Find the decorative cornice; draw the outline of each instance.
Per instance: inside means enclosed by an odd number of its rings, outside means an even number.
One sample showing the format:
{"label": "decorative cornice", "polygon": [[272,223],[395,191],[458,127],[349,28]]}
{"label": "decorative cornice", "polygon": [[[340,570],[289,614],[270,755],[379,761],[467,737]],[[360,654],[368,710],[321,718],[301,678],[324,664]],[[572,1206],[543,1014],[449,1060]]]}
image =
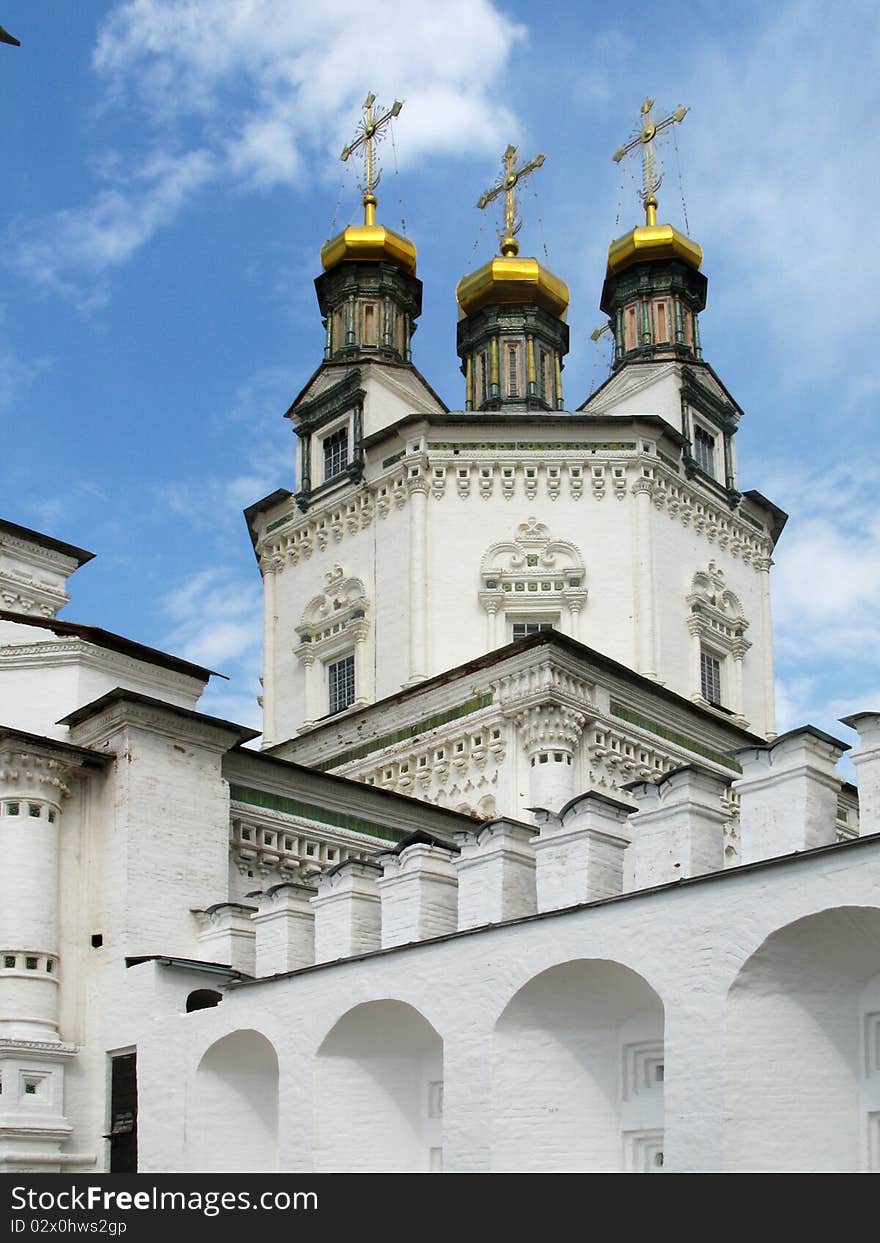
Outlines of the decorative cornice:
{"label": "decorative cornice", "polygon": [[18,793],[22,786],[26,788],[32,785],[49,788],[57,797],[47,794],[46,796],[59,807],[62,800],[71,794],[70,779],[76,765],[58,761],[38,746],[25,748],[19,744],[0,743],[0,783],[6,785],[10,794]]}
{"label": "decorative cornice", "polygon": [[115,675],[122,674],[131,677],[133,668],[145,671],[138,674],[138,680],[162,689],[197,697],[205,685],[199,679],[103,648],[84,639],[67,637],[39,642],[0,645],[0,666],[23,667],[38,666],[43,669],[81,663],[93,669]]}
{"label": "decorative cornice", "polygon": [[77,1056],[80,1047],[72,1043],[30,1040],[23,1040],[5,1037],[0,1037],[0,1057],[13,1057],[20,1054],[26,1055],[30,1058],[41,1060],[67,1060]]}
{"label": "decorative cornice", "polygon": [[[188,718],[187,711],[175,712],[176,705],[146,705],[126,698],[111,704],[91,718],[76,725],[74,731],[78,746],[107,745],[114,734],[131,727],[145,730],[175,740],[186,739],[196,744],[221,753],[226,751],[236,744],[235,730],[241,735],[240,727],[218,721],[216,725],[207,720]],[[254,731],[247,731],[247,737],[251,737]]]}

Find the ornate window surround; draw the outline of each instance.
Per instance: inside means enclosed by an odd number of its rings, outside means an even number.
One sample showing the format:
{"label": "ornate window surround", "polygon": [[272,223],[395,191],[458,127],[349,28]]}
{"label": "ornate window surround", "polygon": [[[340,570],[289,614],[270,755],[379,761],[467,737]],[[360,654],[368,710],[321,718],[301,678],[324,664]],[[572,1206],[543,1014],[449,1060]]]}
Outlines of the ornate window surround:
{"label": "ornate window surround", "polygon": [[690,593],[685,597],[688,608],[688,628],[692,644],[691,673],[693,701],[711,707],[702,695],[702,687],[700,654],[703,649],[721,661],[722,687],[727,707],[732,713],[737,724],[746,725],[743,709],[743,660],[752,643],[744,635],[749,625],[738,597],[726,587],[724,574],[713,559],[706,569],[693,575]]}
{"label": "ornate window surround", "polygon": [[558,616],[562,631],[577,639],[580,613],[587,600],[586,570],[580,551],[573,543],[555,538],[547,526],[531,517],[518,526],[512,540],[498,542],[490,546],[483,555],[480,568],[481,589],[478,598],[487,615],[487,642],[489,651],[499,645],[499,615],[505,624],[509,617],[519,621],[540,620]]}
{"label": "ornate window surround", "polygon": [[294,652],[305,669],[307,727],[329,712],[329,696],[326,671],[329,664],[349,654],[354,654],[356,698],[350,709],[361,707],[370,702],[369,669],[366,652],[370,629],[367,615],[369,604],[363,582],[357,578],[346,575],[342,565],[336,564],[324,577],[324,590],[307,604],[296,632],[301,639]]}

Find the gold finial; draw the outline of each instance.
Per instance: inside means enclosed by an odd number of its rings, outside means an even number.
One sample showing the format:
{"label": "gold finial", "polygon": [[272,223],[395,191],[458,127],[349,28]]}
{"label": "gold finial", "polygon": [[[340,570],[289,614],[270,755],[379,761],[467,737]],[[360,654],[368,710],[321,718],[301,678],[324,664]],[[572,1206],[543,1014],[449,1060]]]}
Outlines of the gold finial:
{"label": "gold finial", "polygon": [[640,110],[640,132],[627,144],[616,151],[612,157],[614,162],[619,163],[624,157],[641,144],[643,148],[643,189],[640,194],[646,213],[646,225],[651,227],[656,225],[657,198],[656,193],[662,181],[662,174],[657,174],[653,145],[653,140],[659,132],[677,122],[681,122],[689,109],[681,106],[660,122],[653,121],[652,112],[655,100],[645,99]]}
{"label": "gold finial", "polygon": [[363,223],[367,226],[374,226],[376,204],[375,189],[379,182],[381,174],[377,171],[374,144],[382,139],[385,126],[400,113],[403,103],[396,99],[390,110],[378,119],[374,113],[375,95],[369,92],[364,103],[364,116],[357,129],[358,137],[342,151],[340,159],[346,162],[350,156],[363,149],[364,166],[363,203],[365,215]]}
{"label": "gold finial", "polygon": [[478,208],[483,209],[503,193],[506,195],[504,219],[504,233],[500,236],[500,253],[506,257],[515,257],[518,253],[519,247],[516,237],[522,226],[522,220],[518,216],[518,203],[514,192],[517,183],[542,166],[545,160],[545,154],[539,154],[528,163],[516,170],[515,165],[518,149],[510,144],[504,153],[504,174],[497,184],[481,196],[477,203]]}

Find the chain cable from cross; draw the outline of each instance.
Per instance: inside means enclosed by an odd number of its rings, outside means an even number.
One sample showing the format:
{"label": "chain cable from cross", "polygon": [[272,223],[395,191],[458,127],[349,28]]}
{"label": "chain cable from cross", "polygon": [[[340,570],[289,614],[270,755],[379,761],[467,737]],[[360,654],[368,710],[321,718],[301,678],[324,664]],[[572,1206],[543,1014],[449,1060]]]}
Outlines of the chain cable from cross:
{"label": "chain cable from cross", "polygon": [[365,216],[364,224],[370,226],[375,224],[375,210],[377,202],[375,192],[381,176],[374,146],[384,137],[385,128],[399,115],[403,105],[402,101],[396,100],[393,105],[384,115],[378,116],[374,113],[375,95],[371,92],[367,96],[363,106],[364,116],[357,128],[357,136],[341,153],[341,160],[347,162],[352,155],[362,152],[364,163],[364,180],[361,186]]}
{"label": "chain cable from cross", "polygon": [[614,163],[619,163],[631,152],[640,146],[643,148],[643,187],[638,196],[642,199],[646,215],[646,225],[651,226],[656,224],[657,199],[656,194],[662,182],[662,173],[658,173],[654,149],[654,140],[657,135],[669,127],[683,120],[689,109],[681,106],[658,123],[653,120],[654,99],[645,99],[640,109],[640,129],[636,136],[625,145],[617,149],[612,157]]}
{"label": "chain cable from cross", "polygon": [[509,144],[503,156],[503,175],[497,184],[480,196],[476,206],[482,210],[501,195],[505,195],[504,222],[504,230],[499,236],[501,254],[507,257],[516,256],[520,250],[516,237],[522,226],[522,219],[518,216],[519,206],[515,191],[518,182],[523,180],[542,166],[546,157],[541,153],[519,168],[515,168],[518,148]]}

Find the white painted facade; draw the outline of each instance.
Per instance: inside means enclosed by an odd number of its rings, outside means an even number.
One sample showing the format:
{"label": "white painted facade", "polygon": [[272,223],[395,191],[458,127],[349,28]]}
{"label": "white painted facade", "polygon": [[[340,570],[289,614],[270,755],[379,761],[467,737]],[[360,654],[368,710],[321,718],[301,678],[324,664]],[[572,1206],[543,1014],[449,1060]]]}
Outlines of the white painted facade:
{"label": "white painted facade", "polygon": [[[407,363],[326,364],[290,409],[300,432],[300,493],[277,493],[248,510],[265,598],[264,750],[248,749],[255,732],[197,711],[210,671],[54,615],[67,602],[67,579],[91,554],[6,522],[0,524],[0,1169],[102,1171],[513,1171],[880,1170],[880,712],[856,714],[858,793],[834,768],[846,746],[809,726],[775,736],[769,570],[782,515],[759,494],[737,492],[732,431],[712,470],[692,471],[683,453],[695,376],[680,361],[624,364],[580,411],[450,412]],[[340,445],[358,450],[340,479],[320,474]],[[712,400],[728,400],[710,369],[693,364]]]}

